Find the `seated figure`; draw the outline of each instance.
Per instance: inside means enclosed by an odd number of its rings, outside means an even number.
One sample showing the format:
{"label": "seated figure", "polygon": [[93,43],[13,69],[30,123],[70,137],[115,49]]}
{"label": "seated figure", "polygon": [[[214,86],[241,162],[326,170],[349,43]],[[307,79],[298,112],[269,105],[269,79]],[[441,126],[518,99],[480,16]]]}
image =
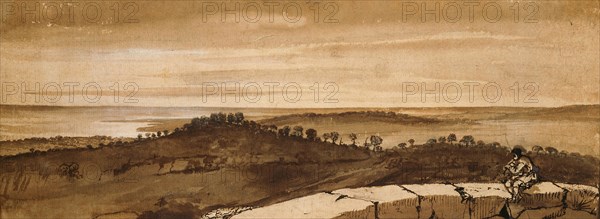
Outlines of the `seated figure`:
{"label": "seated figure", "polygon": [[538,170],[529,157],[522,155],[522,150],[518,148],[514,148],[511,152],[513,158],[508,164],[504,166],[504,173],[506,177],[504,181],[504,185],[508,191],[511,195],[511,202],[519,202],[522,198],[522,192],[532,186],[538,182]]}

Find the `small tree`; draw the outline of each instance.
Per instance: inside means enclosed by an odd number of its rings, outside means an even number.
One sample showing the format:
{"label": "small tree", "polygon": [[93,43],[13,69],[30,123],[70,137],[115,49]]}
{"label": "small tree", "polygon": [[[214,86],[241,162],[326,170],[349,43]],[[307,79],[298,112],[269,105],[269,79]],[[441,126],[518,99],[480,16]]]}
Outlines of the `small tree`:
{"label": "small tree", "polygon": [[217,113],[211,113],[209,119],[210,117],[210,121],[215,122],[219,122],[219,117]]}
{"label": "small tree", "polygon": [[355,133],[351,133],[350,132],[349,137],[352,142],[352,145],[355,146],[356,144],[357,135]]}
{"label": "small tree", "polygon": [[232,124],[236,123],[236,119],[237,120],[233,113],[229,113],[227,116],[227,122],[231,124]]}
{"label": "small tree", "polygon": [[192,119],[191,122],[191,127],[199,128],[200,127],[204,124],[203,123],[201,119],[197,117],[196,117]]}
{"label": "small tree", "polygon": [[310,128],[305,131],[306,135],[306,138],[310,141],[315,141],[317,137],[317,131],[314,129]]}
{"label": "small tree", "polygon": [[339,138],[339,133],[337,132],[331,132],[331,135],[332,143],[334,143],[334,145]]}
{"label": "small tree", "polygon": [[375,147],[372,149],[376,151],[381,151],[382,149],[380,145],[382,144],[383,140],[380,136],[372,135],[370,138],[370,144]]}
{"label": "small tree", "polygon": [[249,128],[252,129],[257,129],[259,128],[259,124],[258,124],[254,121],[250,121],[249,124]]}
{"label": "small tree", "polygon": [[291,128],[289,126],[285,126],[281,129],[282,131],[283,136],[289,136],[291,131]]}
{"label": "small tree", "polygon": [[322,135],[324,142],[327,142],[330,138],[331,140],[332,135],[331,137],[331,133],[325,133]]}
{"label": "small tree", "polygon": [[269,125],[261,125],[260,128],[261,130],[266,132],[269,131],[270,127],[269,129]]}
{"label": "small tree", "polygon": [[142,140],[143,136],[141,133],[137,135],[137,139],[138,141]]}
{"label": "small tree", "polygon": [[225,123],[227,119],[227,115],[225,113],[221,112],[220,112],[217,114],[218,118],[218,122],[223,123]]}
{"label": "small tree", "polygon": [[303,137],[303,130],[304,130],[302,126],[294,126],[292,134],[292,136],[299,137]]}
{"label": "small tree", "polygon": [[544,151],[544,148],[543,147],[539,145],[536,145],[532,147],[532,151],[536,153],[537,154],[539,154]]}
{"label": "small tree", "polygon": [[414,146],[415,140],[414,139],[409,139],[408,142],[412,148],[413,144]]}
{"label": "small tree", "polygon": [[235,121],[237,124],[241,124],[244,120],[244,114],[241,112],[236,112],[235,115]]}
{"label": "small tree", "polygon": [[152,133],[151,136],[152,138],[156,138],[158,136],[154,133]]}
{"label": "small tree", "polygon": [[453,144],[453,142],[457,141],[457,138],[455,134],[454,133],[450,133],[447,139],[447,141],[451,144]]}
{"label": "small tree", "polygon": [[568,151],[564,150],[562,150],[559,154],[560,157],[567,157],[569,153]]}
{"label": "small tree", "polygon": [[428,145],[432,145],[437,143],[437,140],[434,138],[429,139],[426,143]]}
{"label": "small tree", "polygon": [[475,139],[470,135],[465,135],[467,136],[463,136],[463,138],[458,142],[462,144],[463,144],[468,147],[468,146],[476,144],[475,143]]}
{"label": "small tree", "polygon": [[163,130],[163,136],[165,136],[169,135],[170,131],[168,130]]}
{"label": "small tree", "polygon": [[398,146],[400,149],[406,149],[407,144],[405,143],[399,143]]}
{"label": "small tree", "polygon": [[548,154],[554,155],[558,154],[558,150],[556,148],[552,147],[546,147],[545,150]]}
{"label": "small tree", "polygon": [[482,147],[480,146],[485,146],[485,142],[482,140],[478,140],[476,144],[476,145]]}
{"label": "small tree", "polygon": [[276,133],[278,129],[276,125],[269,125],[268,128],[269,131],[273,133]]}
{"label": "small tree", "polygon": [[446,137],[444,136],[442,136],[438,138],[438,142],[444,144],[442,143],[446,143]]}
{"label": "small tree", "polygon": [[163,136],[162,135],[162,132],[161,131],[157,131],[156,135],[159,137]]}

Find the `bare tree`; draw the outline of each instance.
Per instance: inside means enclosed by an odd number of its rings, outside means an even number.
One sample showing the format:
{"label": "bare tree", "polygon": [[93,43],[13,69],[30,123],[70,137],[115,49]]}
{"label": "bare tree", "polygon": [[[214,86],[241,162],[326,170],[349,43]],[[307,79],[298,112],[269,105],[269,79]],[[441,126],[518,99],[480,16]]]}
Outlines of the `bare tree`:
{"label": "bare tree", "polygon": [[330,138],[331,140],[332,135],[331,137],[331,133],[325,133],[322,135],[324,142],[327,142]]}
{"label": "bare tree", "polygon": [[349,137],[352,142],[352,145],[355,146],[356,146],[356,142],[357,136],[355,133],[351,133],[350,132]]}
{"label": "bare tree", "polygon": [[340,135],[339,134],[338,132],[331,132],[331,138],[333,143],[335,144],[337,140],[338,140]]}

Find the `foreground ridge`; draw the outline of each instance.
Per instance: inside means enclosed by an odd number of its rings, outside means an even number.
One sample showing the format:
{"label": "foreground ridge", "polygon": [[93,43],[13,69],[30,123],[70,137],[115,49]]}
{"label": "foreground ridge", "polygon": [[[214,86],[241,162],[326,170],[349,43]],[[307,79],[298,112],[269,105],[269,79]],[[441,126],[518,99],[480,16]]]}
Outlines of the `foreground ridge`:
{"label": "foreground ridge", "polygon": [[[590,186],[547,182],[542,182],[525,191],[523,199],[517,203],[510,203],[510,194],[498,183],[425,184],[393,185],[341,189],[330,192],[319,193],[258,208],[247,208],[243,211],[236,211],[232,218],[376,218],[513,218],[594,218],[598,213],[598,188]],[[203,218],[211,218],[208,214]]]}

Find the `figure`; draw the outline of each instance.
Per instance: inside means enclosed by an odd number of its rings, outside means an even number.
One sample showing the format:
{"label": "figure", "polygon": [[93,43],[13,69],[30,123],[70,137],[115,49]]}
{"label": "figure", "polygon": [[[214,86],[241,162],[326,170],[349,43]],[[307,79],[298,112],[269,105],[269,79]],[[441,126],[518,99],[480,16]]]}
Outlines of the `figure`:
{"label": "figure", "polygon": [[507,178],[504,184],[506,188],[511,195],[511,202],[519,202],[522,198],[522,192],[532,186],[538,182],[538,170],[533,163],[529,157],[522,155],[522,150],[518,148],[514,148],[511,152],[513,158],[508,164],[504,166],[504,173]]}

